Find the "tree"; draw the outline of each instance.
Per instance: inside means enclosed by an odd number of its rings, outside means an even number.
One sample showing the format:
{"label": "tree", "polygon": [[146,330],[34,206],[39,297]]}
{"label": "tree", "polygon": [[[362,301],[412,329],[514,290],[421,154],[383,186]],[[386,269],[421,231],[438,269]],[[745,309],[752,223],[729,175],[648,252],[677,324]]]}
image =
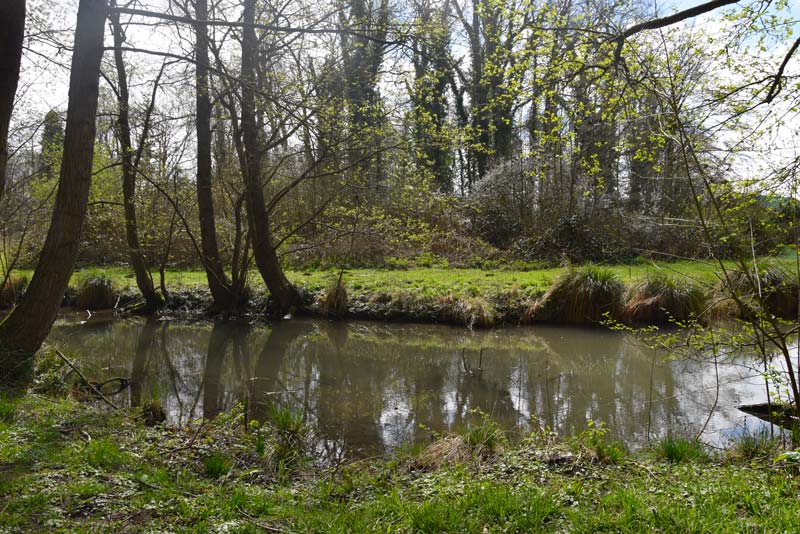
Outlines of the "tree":
{"label": "tree", "polygon": [[206,272],[215,308],[221,310],[229,310],[237,305],[241,297],[229,281],[224,269],[219,249],[216,228],[216,223],[212,184],[212,141],[211,128],[212,108],[209,78],[209,38],[207,25],[203,22],[208,19],[208,11],[207,0],[195,0],[195,15],[197,22],[195,26],[195,44],[196,116],[195,120],[197,141],[197,174],[196,181],[201,239],[201,259]]}
{"label": "tree", "polygon": [[273,299],[274,305],[272,314],[281,318],[299,303],[299,294],[285,276],[275,249],[270,220],[265,201],[262,180],[262,152],[261,137],[256,116],[256,93],[258,53],[258,41],[254,25],[255,21],[255,0],[244,0],[243,9],[243,17],[242,56],[241,127],[244,149],[243,171],[245,184],[245,201],[247,209],[248,224],[255,261],[259,271]]}
{"label": "tree", "polygon": [[6,180],[6,169],[8,157],[8,135],[16,91],[18,85],[25,27],[26,4],[25,0],[5,0],[0,6],[0,29],[0,86],[0,201],[4,195]]}
{"label": "tree", "polygon": [[137,285],[144,298],[148,310],[155,310],[163,306],[164,300],[155,290],[153,279],[140,243],[135,201],[136,193],[137,170],[143,154],[149,128],[150,119],[155,103],[155,97],[159,83],[160,76],[155,80],[152,99],[146,113],[138,148],[133,150],[130,117],[130,101],[127,74],[123,56],[122,47],[125,39],[118,13],[112,13],[111,19],[114,41],[114,56],[117,75],[117,86],[118,114],[117,127],[122,163],[122,186],[126,241],[128,246],[129,261],[135,275]]}
{"label": "tree", "polygon": [[30,376],[32,357],[46,337],[57,314],[72,272],[80,241],[81,232],[86,212],[91,181],[94,150],[100,67],[103,51],[104,26],[107,12],[107,0],[80,0],[70,74],[69,99],[59,186],[49,230],[31,282],[20,304],[0,325],[0,371],[5,379],[12,381],[25,381]]}

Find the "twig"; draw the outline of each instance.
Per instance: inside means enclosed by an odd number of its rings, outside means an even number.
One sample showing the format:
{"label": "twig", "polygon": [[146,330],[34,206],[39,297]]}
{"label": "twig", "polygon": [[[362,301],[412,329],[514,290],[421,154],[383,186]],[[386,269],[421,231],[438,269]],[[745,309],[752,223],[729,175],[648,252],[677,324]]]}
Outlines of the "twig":
{"label": "twig", "polygon": [[271,526],[258,521],[256,517],[240,507],[237,506],[236,509],[239,513],[251,520],[260,528],[267,531],[272,532],[284,533],[286,530]]}
{"label": "twig", "polygon": [[74,372],[76,372],[86,385],[88,385],[95,394],[102,400],[111,407],[116,410],[120,409],[107,398],[103,394],[94,384],[90,382],[80,370],[59,350],[55,348],[55,353],[66,363],[71,367]]}

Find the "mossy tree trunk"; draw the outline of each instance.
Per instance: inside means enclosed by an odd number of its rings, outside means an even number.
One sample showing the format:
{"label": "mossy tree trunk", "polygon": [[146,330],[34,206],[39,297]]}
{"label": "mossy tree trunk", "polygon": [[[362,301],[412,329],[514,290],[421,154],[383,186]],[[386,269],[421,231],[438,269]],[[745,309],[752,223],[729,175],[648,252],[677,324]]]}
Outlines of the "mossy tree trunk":
{"label": "mossy tree trunk", "polygon": [[[111,18],[114,41],[114,57],[117,74],[118,124],[117,129],[122,161],[122,188],[126,235],[130,265],[134,272],[137,285],[145,300],[147,310],[156,310],[164,305],[163,297],[156,292],[153,280],[139,241],[136,207],[135,203],[137,170],[141,155],[141,151],[146,140],[149,121],[155,101],[154,97],[147,112],[139,147],[134,154],[132,142],[129,107],[129,96],[127,74],[122,51],[124,40],[124,33],[117,13],[112,13]],[[155,96],[155,87],[152,95]],[[158,85],[158,79],[154,84]]]}
{"label": "mossy tree trunk", "polygon": [[8,137],[10,122],[19,76],[23,42],[26,11],[26,0],[3,0],[0,4],[0,201],[4,195],[6,180],[6,171],[8,156]]}
{"label": "mossy tree trunk", "polygon": [[68,109],[59,184],[49,230],[32,279],[19,305],[0,326],[0,372],[4,381],[24,381],[30,377],[32,358],[46,337],[57,314],[74,267],[87,207],[91,181],[95,139],[100,65],[103,53],[103,39],[107,8],[107,0],[80,0],[71,67]]}

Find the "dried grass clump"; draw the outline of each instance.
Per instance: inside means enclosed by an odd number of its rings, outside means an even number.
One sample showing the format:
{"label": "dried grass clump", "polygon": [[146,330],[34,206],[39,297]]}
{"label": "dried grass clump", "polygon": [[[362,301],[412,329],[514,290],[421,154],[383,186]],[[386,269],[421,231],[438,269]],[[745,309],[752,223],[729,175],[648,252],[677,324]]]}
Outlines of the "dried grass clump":
{"label": "dried grass clump", "polygon": [[464,438],[458,435],[450,435],[437,440],[427,447],[417,456],[416,461],[417,465],[421,468],[435,470],[447,466],[451,466],[465,464],[471,461],[474,453]]}
{"label": "dried grass clump", "polygon": [[13,275],[4,281],[0,280],[1,285],[0,286],[0,309],[9,308],[13,307],[27,286],[28,285],[28,281],[27,277],[21,276],[15,276]]}
{"label": "dried grass clump", "polygon": [[706,296],[702,288],[685,280],[680,280],[661,274],[655,274],[635,283],[628,288],[625,295],[625,304],[623,310],[623,317],[628,322],[634,323],[663,324],[673,321],[682,323],[697,317],[704,311]]}
{"label": "dried grass clump", "polygon": [[[715,318],[747,317],[756,314],[760,311],[766,312],[782,318],[790,318],[798,315],[798,296],[800,289],[798,276],[778,265],[770,265],[758,272],[758,278],[753,270],[746,272],[739,270],[728,272],[728,278],[720,281],[715,289],[716,302],[712,308],[712,313]],[[737,303],[732,295],[736,295],[741,304]]]}
{"label": "dried grass clump", "polygon": [[494,325],[496,318],[496,312],[493,304],[483,297],[476,297],[458,298],[451,294],[448,294],[437,298],[442,319],[446,321],[465,325],[470,328],[476,327],[485,328]]}
{"label": "dried grass clump", "polygon": [[339,318],[345,317],[347,313],[348,301],[348,293],[342,282],[340,277],[336,283],[328,288],[324,294],[319,297],[319,307],[321,312],[328,316]]}
{"label": "dried grass clump", "polygon": [[525,312],[524,319],[535,322],[553,322],[571,324],[589,324],[601,321],[609,317],[616,320],[621,314],[624,285],[610,270],[592,266],[575,269],[570,268],[557,278],[553,284],[540,299],[536,300]]}
{"label": "dried grass clump", "polygon": [[109,309],[114,307],[116,302],[116,294],[114,289],[112,280],[103,273],[99,273],[83,277],[78,283],[76,304],[80,308],[88,310],[96,310]]}

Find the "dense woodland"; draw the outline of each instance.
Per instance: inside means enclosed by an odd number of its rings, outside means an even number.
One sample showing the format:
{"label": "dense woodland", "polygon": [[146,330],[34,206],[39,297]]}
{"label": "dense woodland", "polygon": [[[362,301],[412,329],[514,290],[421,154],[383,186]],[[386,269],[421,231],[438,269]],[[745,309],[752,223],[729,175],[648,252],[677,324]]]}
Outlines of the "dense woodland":
{"label": "dense woodland", "polygon": [[[84,0],[73,6],[13,0],[3,5],[2,92],[3,159],[1,271],[7,286],[15,269],[36,268],[25,297],[0,328],[5,346],[32,353],[45,336],[74,267],[129,264],[149,309],[157,309],[168,295],[163,274],[166,268],[200,266],[206,271],[215,310],[234,310],[246,300],[254,271],[270,290],[272,311],[278,317],[298,304],[301,296],[284,274],[286,267],[537,266],[625,260],[637,256],[676,258],[722,258],[773,252],[794,241],[796,157],[783,151],[795,134],[789,126],[797,99],[792,12],[786,2],[716,0],[676,14],[656,12],[646,2],[450,0],[356,0],[323,2],[246,0],[139,2]],[[68,106],[42,110],[35,102],[42,77],[54,79],[48,89],[57,92],[57,73],[70,77]],[[724,16],[707,29],[698,17],[711,12]]]}

